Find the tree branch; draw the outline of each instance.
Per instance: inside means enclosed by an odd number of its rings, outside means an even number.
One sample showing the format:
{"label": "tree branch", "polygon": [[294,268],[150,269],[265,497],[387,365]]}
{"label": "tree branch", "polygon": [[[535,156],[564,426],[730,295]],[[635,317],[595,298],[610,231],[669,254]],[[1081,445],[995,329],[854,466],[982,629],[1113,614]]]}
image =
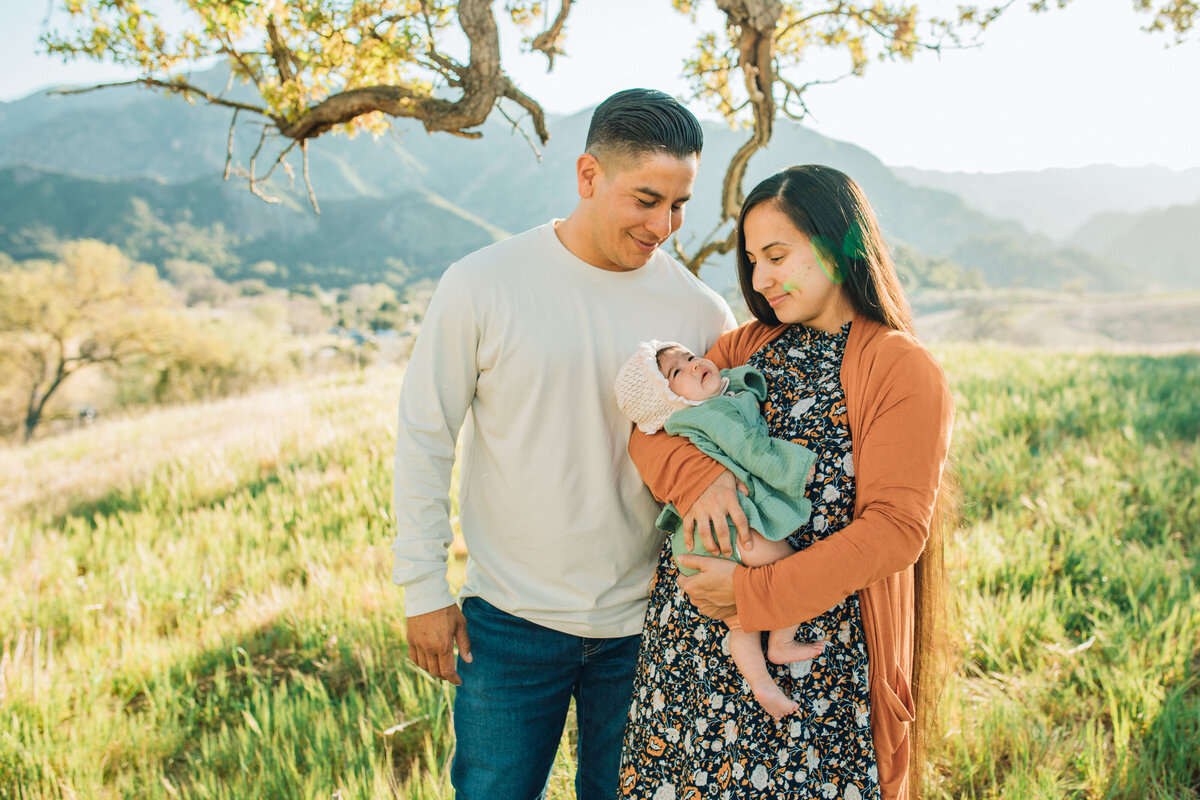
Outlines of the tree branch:
{"label": "tree branch", "polygon": [[269,53],[282,83],[288,83],[295,79],[296,73],[294,66],[294,57],[284,42],[277,25],[273,14],[268,14],[266,28],[270,44]]}
{"label": "tree branch", "polygon": [[235,126],[240,109],[235,109],[232,117],[227,140],[227,149],[223,179],[228,180],[230,176],[234,138]]}
{"label": "tree branch", "polygon": [[27,406],[24,441],[30,441],[49,399],[72,372],[66,368],[65,345],[59,337],[54,337],[58,347],[58,361],[53,379],[49,386],[43,391],[39,391],[44,374],[45,362],[43,358],[42,364],[43,368],[42,373],[34,382],[30,392],[30,396]]}
{"label": "tree branch", "polygon": [[451,85],[457,86],[461,85],[461,79],[463,72],[463,67],[434,49],[435,36],[432,22],[426,0],[421,0],[422,16],[424,20],[429,44],[427,54],[434,63],[427,67],[436,72],[440,69]]}
{"label": "tree branch", "polygon": [[278,125],[283,124],[283,119],[273,116],[266,108],[223,98],[212,94],[181,79],[166,81],[149,77],[143,77],[127,81],[101,84],[83,88],[54,90],[53,94],[68,95],[82,94],[102,89],[124,86],[141,85],[148,87],[165,89],[185,96],[196,95],[210,104],[248,111],[268,118]]}
{"label": "tree branch", "polygon": [[713,239],[718,228],[705,239],[698,251],[691,256],[686,255],[676,239],[675,246],[677,255],[687,268],[695,275],[699,276],[699,270],[706,260],[714,254],[725,254],[733,250],[737,243],[737,231],[735,226],[725,239]]}
{"label": "tree branch", "polygon": [[[835,78],[829,79],[819,79],[806,82],[798,86],[785,78],[782,74],[777,73],[776,80],[784,86],[785,92],[780,110],[791,119],[799,121],[809,116],[810,112],[803,98],[804,92],[809,88],[816,85],[827,85],[837,83],[856,74],[852,71]],[[793,112],[790,108],[790,104],[793,100],[799,103],[802,110],[799,114]]]}
{"label": "tree branch", "polygon": [[555,55],[565,54],[560,42],[564,27],[572,5],[572,0],[561,0],[559,12],[550,27],[534,38],[531,44],[531,50],[543,52],[548,60],[547,72],[552,71]]}
{"label": "tree branch", "polygon": [[498,112],[511,124],[514,131],[520,134],[531,148],[539,164],[542,159],[541,153],[534,142],[520,125],[518,121],[509,116],[498,100],[496,108]]}
{"label": "tree branch", "polygon": [[319,205],[311,182],[309,170],[309,163],[308,140],[301,141],[301,148],[303,156],[303,176],[311,204],[315,213],[319,216],[320,212]]}
{"label": "tree branch", "polygon": [[738,65],[742,70],[746,88],[754,119],[754,131],[750,139],[736,152],[727,169],[722,189],[721,219],[736,217],[744,198],[742,183],[750,158],[771,140],[776,109],[773,89],[776,76],[774,65],[774,31],[783,10],[782,3],[777,0],[717,0],[717,5],[740,30],[736,45],[739,56]]}
{"label": "tree branch", "polygon": [[[141,78],[80,89],[62,90],[61,94],[76,94],[114,86],[136,85],[161,89],[216,105],[263,116],[279,135],[300,144],[371,113],[420,121],[428,132],[444,132],[468,138],[479,138],[482,134],[474,129],[483,124],[502,98],[511,100],[528,113],[532,128],[543,145],[550,139],[543,110],[536,101],[524,93],[501,70],[500,42],[492,0],[458,0],[456,7],[458,22],[469,45],[467,64],[461,64],[436,49],[436,29],[440,30],[427,0],[421,0],[419,14],[423,15],[428,41],[428,53],[406,56],[409,62],[441,76],[451,87],[461,92],[456,100],[434,97],[420,84],[359,86],[333,93],[306,106],[273,112],[271,108],[233,100],[208,92],[182,78]],[[244,73],[264,91],[260,78],[265,57],[273,61],[282,89],[298,81],[301,62],[286,42],[287,22],[269,14],[265,21],[266,51],[247,59],[220,30],[209,31],[234,66],[234,73]],[[262,184],[271,176],[259,179],[256,168],[267,130],[252,155],[248,173],[236,165],[233,154],[236,112],[227,139],[224,179],[236,174],[248,178],[250,191],[267,202],[280,202],[266,194]],[[552,57],[574,0],[560,0],[560,9],[552,25],[539,37],[535,47]],[[392,14],[362,27],[363,37],[385,40],[378,26],[412,19],[405,14]],[[291,146],[286,148],[272,167],[272,171],[281,163],[292,174],[284,157]],[[305,176],[314,210],[318,208],[307,170]]]}
{"label": "tree branch", "polygon": [[532,99],[520,92],[500,70],[499,35],[489,0],[459,0],[458,11],[461,26],[470,43],[470,59],[466,67],[459,67],[463,94],[456,102],[435,98],[402,86],[377,86],[357,88],[338,93],[310,108],[296,120],[280,122],[279,130],[285,136],[299,141],[319,136],[337,125],[346,123],[363,114],[377,111],[391,116],[419,119],[429,133],[439,131],[475,137],[469,129],[483,124],[499,97],[507,96],[531,112],[537,133],[543,144],[548,141],[549,135],[540,119],[543,115],[540,108]]}
{"label": "tree branch", "polygon": [[267,126],[264,126],[258,143],[250,158],[248,171],[238,169],[235,173],[248,179],[250,192],[269,204],[277,204],[281,202],[280,198],[267,195],[262,189],[256,176],[256,160],[264,145],[268,130]]}
{"label": "tree branch", "polygon": [[550,136],[545,120],[545,112],[536,101],[523,92],[506,76],[502,76],[502,96],[516,103],[526,111],[529,115],[535,131],[543,145],[549,140]]}
{"label": "tree branch", "polygon": [[736,230],[723,240],[713,240],[713,236],[723,222],[737,216],[744,199],[742,185],[748,164],[752,156],[770,141],[776,110],[774,95],[775,69],[775,31],[783,12],[783,4],[778,0],[716,0],[716,5],[726,16],[732,34],[737,31],[735,44],[738,54],[738,66],[742,72],[749,103],[753,110],[754,130],[752,136],[737,151],[727,167],[722,187],[718,227],[702,244],[693,257],[683,256],[681,247],[677,250],[688,268],[697,276],[704,261],[713,254],[729,252],[736,244]]}
{"label": "tree branch", "polygon": [[[261,95],[263,89],[260,72],[253,65],[246,61],[245,55],[237,49],[229,39],[221,35],[221,28],[215,28],[213,34],[221,46],[218,51],[227,55],[236,61],[241,67],[245,75],[253,81],[256,88]],[[231,70],[231,78],[236,70]]]}

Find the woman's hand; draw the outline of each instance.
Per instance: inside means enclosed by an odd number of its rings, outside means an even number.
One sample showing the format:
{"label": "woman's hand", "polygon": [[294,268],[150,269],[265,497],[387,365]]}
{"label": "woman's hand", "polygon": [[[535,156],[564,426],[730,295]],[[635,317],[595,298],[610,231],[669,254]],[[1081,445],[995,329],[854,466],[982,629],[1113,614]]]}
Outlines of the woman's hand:
{"label": "woman's hand", "polygon": [[686,554],[678,556],[678,563],[683,566],[700,571],[692,576],[679,575],[677,583],[700,612],[709,618],[736,622],[737,608],[734,592],[734,573],[738,565],[734,562],[724,559]]}
{"label": "woman's hand", "polygon": [[736,529],[739,546],[744,549],[751,546],[751,529],[737,497],[739,491],[744,495],[748,495],[749,491],[727,468],[704,491],[689,508],[682,521],[685,544],[690,551],[694,545],[695,533],[698,528],[703,545],[708,552],[715,554],[719,552],[728,557],[732,555],[732,534],[729,529],[728,520],[732,520]]}

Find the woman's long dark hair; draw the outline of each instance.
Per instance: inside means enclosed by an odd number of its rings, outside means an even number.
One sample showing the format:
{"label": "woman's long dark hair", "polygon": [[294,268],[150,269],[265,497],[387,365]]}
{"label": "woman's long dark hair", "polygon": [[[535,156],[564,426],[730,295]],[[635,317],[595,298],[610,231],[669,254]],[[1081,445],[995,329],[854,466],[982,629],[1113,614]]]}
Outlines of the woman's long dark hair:
{"label": "woman's long dark hair", "polygon": [[[737,263],[739,282],[747,306],[757,319],[772,326],[780,323],[772,308],[752,286],[753,268],[746,251],[744,228],[747,212],[764,203],[773,203],[817,248],[822,258],[837,267],[849,302],[855,313],[915,337],[911,310],[879,230],[875,214],[860,187],[843,172],[817,164],[790,167],[762,181],[748,195],[739,214]],[[912,692],[917,714],[914,727],[909,772],[909,797],[918,799],[930,740],[936,728],[937,707],[944,670],[940,641],[943,637],[946,582],[944,559],[944,534],[954,515],[953,480],[946,466],[926,545],[914,568],[914,637]]]}

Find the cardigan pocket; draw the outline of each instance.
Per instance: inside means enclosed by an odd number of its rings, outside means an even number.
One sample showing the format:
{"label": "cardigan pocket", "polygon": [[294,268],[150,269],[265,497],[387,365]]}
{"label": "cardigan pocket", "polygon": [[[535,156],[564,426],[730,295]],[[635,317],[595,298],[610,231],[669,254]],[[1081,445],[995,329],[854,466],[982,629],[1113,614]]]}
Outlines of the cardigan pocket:
{"label": "cardigan pocket", "polygon": [[910,736],[911,723],[915,720],[915,709],[907,676],[897,667],[896,674],[900,677],[894,690],[887,680],[878,680],[876,690],[872,693],[872,716],[879,715],[873,721],[872,730],[880,785],[885,798],[894,797],[904,784],[908,769],[911,743]]}

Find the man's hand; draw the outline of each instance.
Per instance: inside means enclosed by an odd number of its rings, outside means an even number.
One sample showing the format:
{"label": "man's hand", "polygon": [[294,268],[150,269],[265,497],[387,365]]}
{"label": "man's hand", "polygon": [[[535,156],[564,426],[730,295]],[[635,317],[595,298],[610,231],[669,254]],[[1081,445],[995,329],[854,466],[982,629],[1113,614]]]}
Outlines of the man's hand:
{"label": "man's hand", "polygon": [[684,542],[690,551],[694,545],[694,536],[697,529],[706,550],[714,554],[719,552],[728,557],[732,555],[732,534],[729,529],[728,519],[732,520],[736,529],[739,548],[749,548],[752,542],[749,524],[738,500],[738,491],[747,496],[749,491],[727,468],[718,477],[694,502],[683,517]]}
{"label": "man's hand", "polygon": [[454,643],[458,648],[464,661],[471,662],[470,643],[468,638],[465,618],[457,605],[451,605],[435,611],[407,618],[408,658],[419,667],[434,677],[446,680],[457,686],[463,684],[455,667]]}
{"label": "man's hand", "polygon": [[734,592],[734,573],[738,565],[731,561],[725,559],[684,554],[678,557],[678,563],[683,566],[700,571],[692,576],[680,575],[677,579],[678,585],[688,596],[699,612],[713,619],[733,621],[736,626],[737,607]]}

